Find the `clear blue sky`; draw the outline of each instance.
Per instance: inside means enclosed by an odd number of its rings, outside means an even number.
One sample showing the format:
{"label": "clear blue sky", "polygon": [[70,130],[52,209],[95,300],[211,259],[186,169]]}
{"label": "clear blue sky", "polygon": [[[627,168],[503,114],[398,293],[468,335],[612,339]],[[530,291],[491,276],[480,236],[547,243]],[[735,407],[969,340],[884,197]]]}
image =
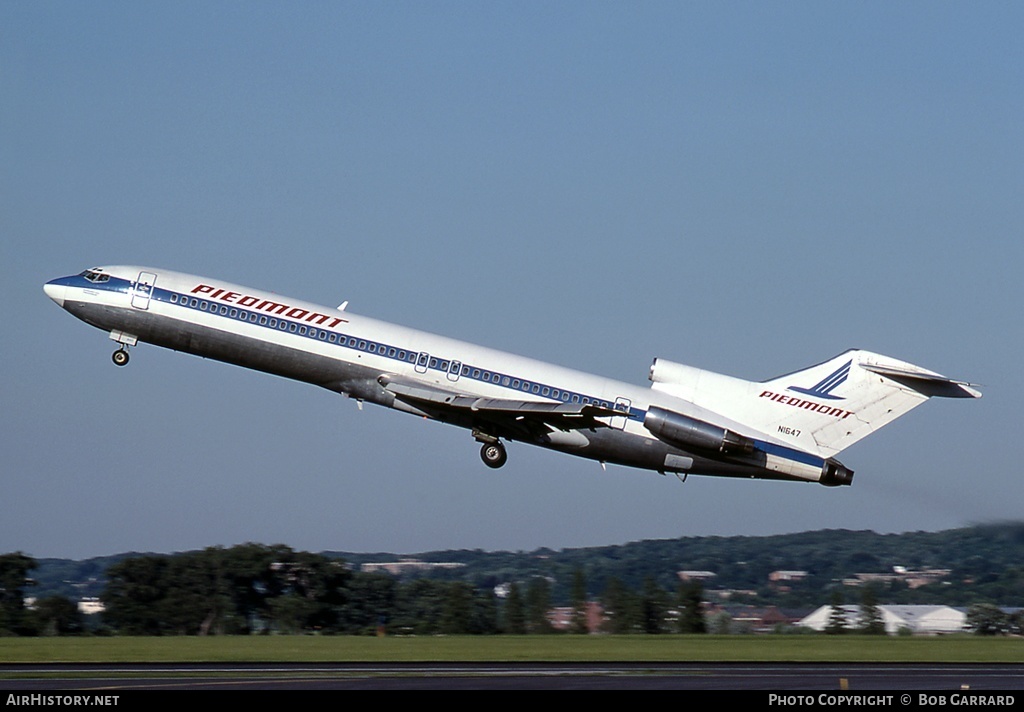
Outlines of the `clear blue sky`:
{"label": "clear blue sky", "polygon": [[[1021,516],[1022,287],[1024,206],[1024,10],[1019,3],[873,2],[56,2],[6,2],[0,3],[0,210],[3,346],[0,356],[0,551],[81,558],[130,550],[168,552],[253,541],[311,550],[419,552],[445,548],[520,549],[571,547],[693,535],[755,535],[823,528],[934,530]],[[504,470],[485,469],[466,431],[355,403],[327,391],[143,345],[124,370],[110,364],[113,342],[50,303],[42,283],[96,264],[143,264],[214,276],[373,316],[642,384],[656,355],[750,379],[770,378],[860,346],[983,385],[982,401],[932,401],[840,456],[858,474],[851,488],[691,477],[688,481],[585,461],[513,443]]]}

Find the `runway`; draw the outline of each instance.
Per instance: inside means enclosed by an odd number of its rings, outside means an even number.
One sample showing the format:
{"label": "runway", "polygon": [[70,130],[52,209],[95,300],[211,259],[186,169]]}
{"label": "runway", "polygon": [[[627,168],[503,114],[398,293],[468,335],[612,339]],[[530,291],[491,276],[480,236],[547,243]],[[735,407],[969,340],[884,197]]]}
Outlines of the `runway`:
{"label": "runway", "polygon": [[54,692],[75,690],[101,694],[148,690],[510,690],[618,690],[819,691],[892,691],[896,693],[923,691],[971,692],[1024,690],[1024,666],[1011,664],[956,664],[654,663],[632,664],[610,663],[497,663],[389,664],[367,663],[282,664],[210,664],[6,664],[0,667],[0,691]]}

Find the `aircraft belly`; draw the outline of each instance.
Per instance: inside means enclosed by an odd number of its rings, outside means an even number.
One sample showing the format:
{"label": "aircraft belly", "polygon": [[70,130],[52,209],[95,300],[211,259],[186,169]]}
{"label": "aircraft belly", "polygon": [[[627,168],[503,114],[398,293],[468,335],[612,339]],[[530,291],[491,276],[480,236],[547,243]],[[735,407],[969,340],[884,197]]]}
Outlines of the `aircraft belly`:
{"label": "aircraft belly", "polygon": [[714,459],[695,453],[675,448],[658,440],[611,429],[596,429],[585,433],[590,441],[586,448],[574,449],[543,443],[538,444],[553,449],[608,463],[658,471],[664,474],[671,473],[794,481],[807,481],[807,477],[781,469],[761,467]]}
{"label": "aircraft belly", "polygon": [[[144,342],[321,386],[340,392],[347,392],[343,385],[375,379],[377,371],[311,352],[247,336],[179,320],[147,311],[139,311],[88,303],[67,303],[68,311],[90,324],[105,330],[117,329],[136,336]],[[385,400],[376,387],[372,401]],[[367,397],[368,393],[357,397]]]}
{"label": "aircraft belly", "polygon": [[609,428],[596,428],[580,433],[587,438],[587,445],[582,448],[571,448],[557,442],[538,444],[609,463],[662,471],[667,455],[680,452],[656,440]]}
{"label": "aircraft belly", "polygon": [[573,451],[585,448],[590,445],[590,439],[582,432],[578,430],[563,431],[557,429],[553,429],[541,438],[541,442],[550,446]]}

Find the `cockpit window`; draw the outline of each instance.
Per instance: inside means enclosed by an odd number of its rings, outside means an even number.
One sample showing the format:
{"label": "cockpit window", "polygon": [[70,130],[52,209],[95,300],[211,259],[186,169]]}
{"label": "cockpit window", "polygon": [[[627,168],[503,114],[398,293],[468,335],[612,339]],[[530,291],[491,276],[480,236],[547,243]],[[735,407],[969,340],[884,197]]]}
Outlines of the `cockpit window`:
{"label": "cockpit window", "polygon": [[80,273],[84,278],[89,281],[97,284],[107,282],[111,277],[97,269],[90,269]]}

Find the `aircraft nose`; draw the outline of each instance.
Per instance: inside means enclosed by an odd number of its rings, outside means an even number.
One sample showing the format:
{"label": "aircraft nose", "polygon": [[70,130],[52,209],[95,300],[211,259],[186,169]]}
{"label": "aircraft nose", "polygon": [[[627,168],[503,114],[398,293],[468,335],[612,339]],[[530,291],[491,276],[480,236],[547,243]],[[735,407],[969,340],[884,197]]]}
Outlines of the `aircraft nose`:
{"label": "aircraft nose", "polygon": [[63,280],[52,280],[44,285],[44,291],[47,295],[51,299],[60,306],[63,307],[64,303],[66,289],[66,285],[61,283]]}

